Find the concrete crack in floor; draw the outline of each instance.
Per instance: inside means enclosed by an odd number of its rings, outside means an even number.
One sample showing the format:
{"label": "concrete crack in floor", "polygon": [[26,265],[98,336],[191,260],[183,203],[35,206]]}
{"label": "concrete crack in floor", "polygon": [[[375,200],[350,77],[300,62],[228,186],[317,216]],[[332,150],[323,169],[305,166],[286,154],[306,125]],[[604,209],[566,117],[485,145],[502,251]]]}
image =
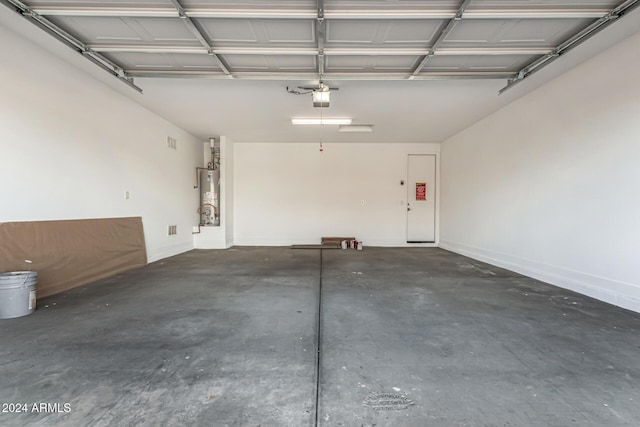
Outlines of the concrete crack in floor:
{"label": "concrete crack in floor", "polygon": [[322,320],[322,290],[323,268],[323,250],[320,248],[319,275],[317,316],[316,339],[316,385],[315,408],[315,426],[319,426],[319,411],[320,389],[321,367],[321,348],[322,326],[321,322]]}

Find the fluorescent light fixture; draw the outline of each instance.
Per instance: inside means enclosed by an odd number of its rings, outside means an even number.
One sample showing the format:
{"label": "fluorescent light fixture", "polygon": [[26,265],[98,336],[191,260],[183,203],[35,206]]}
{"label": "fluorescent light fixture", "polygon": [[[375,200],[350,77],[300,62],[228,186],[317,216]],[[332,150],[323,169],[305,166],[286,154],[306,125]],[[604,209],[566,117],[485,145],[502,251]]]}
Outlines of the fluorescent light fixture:
{"label": "fluorescent light fixture", "polygon": [[323,119],[317,118],[292,118],[291,120],[292,124],[297,125],[349,125],[352,123],[352,119],[348,118],[321,118]]}
{"label": "fluorescent light fixture", "polygon": [[373,128],[372,130],[373,125],[342,125],[338,128],[339,132],[372,132]]}

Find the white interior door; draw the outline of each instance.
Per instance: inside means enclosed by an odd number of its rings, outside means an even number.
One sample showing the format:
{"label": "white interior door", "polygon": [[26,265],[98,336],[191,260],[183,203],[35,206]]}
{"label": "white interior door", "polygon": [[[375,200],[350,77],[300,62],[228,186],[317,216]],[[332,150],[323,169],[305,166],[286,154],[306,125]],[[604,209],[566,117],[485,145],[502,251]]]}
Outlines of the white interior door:
{"label": "white interior door", "polygon": [[409,155],[408,159],[407,188],[408,192],[407,199],[407,243],[435,243],[436,183],[436,162],[435,155]]}

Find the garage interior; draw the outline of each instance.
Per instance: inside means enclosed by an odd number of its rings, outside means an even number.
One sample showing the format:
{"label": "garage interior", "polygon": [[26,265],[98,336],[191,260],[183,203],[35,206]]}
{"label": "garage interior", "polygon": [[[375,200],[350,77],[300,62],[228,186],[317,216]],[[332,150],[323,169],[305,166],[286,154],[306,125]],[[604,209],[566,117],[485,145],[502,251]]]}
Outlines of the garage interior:
{"label": "garage interior", "polygon": [[[4,131],[0,172],[0,271],[38,271],[37,309],[27,316],[0,319],[0,425],[427,426],[638,426],[640,271],[635,243],[640,240],[639,120],[640,14],[637,0],[443,0],[117,1],[1,0],[0,126]],[[337,245],[321,244],[326,236],[344,236]]]}

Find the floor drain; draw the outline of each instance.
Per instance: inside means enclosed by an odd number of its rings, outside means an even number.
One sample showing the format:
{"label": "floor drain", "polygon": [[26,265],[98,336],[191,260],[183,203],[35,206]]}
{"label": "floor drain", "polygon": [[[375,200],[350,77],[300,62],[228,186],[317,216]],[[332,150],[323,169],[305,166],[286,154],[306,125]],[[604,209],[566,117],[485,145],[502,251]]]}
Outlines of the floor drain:
{"label": "floor drain", "polygon": [[402,395],[397,393],[373,393],[364,400],[363,405],[377,411],[406,410],[415,403],[413,402]]}

